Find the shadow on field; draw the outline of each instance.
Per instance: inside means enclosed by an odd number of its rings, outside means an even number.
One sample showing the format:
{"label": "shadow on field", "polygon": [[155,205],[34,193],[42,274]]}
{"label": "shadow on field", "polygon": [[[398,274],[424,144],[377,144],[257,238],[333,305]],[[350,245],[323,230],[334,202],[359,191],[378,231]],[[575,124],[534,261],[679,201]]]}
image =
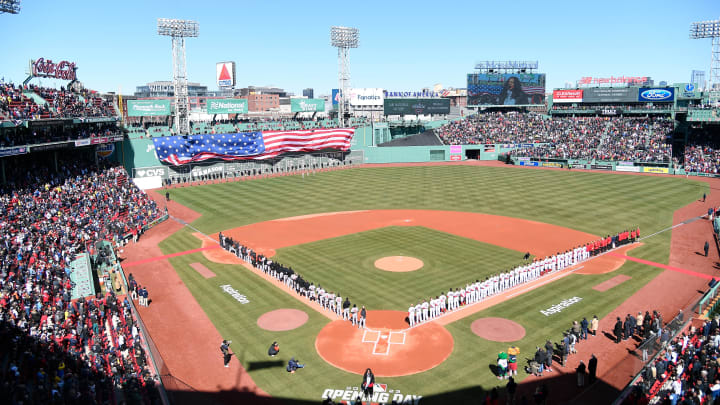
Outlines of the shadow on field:
{"label": "shadow on field", "polygon": [[248,362],[246,369],[248,371],[258,370],[262,369],[271,368],[283,368],[285,363],[281,360],[274,360],[272,361],[260,361]]}
{"label": "shadow on field", "polygon": [[[578,405],[610,404],[621,394],[619,390],[599,380],[592,384],[587,384],[587,374],[585,387],[577,387],[577,377],[574,372],[563,374],[557,371],[553,373],[545,373],[545,378],[519,384],[515,397],[515,404]],[[473,376],[469,375],[464,378],[470,387],[460,390],[446,392],[434,395],[424,395],[416,402],[414,396],[422,395],[422,392],[387,392],[387,402],[381,397],[371,404],[391,404],[393,398],[402,398],[397,404],[423,405],[460,404],[484,404],[486,397],[496,395],[500,403],[505,404],[507,398],[506,385],[508,380],[498,380],[496,385],[488,387],[472,386]],[[248,391],[233,391],[203,392],[188,390],[177,391],[167,390],[173,405],[215,404],[221,405],[242,404],[258,404],[317,405],[323,403],[323,389],[318,389],[318,398],[314,401],[297,399],[289,397],[264,397]],[[332,388],[333,400],[335,404],[348,404],[353,391],[345,391],[349,387],[326,387],[327,392]],[[347,385],[357,386],[359,382],[353,381]],[[384,379],[377,377],[376,382],[382,384]],[[393,390],[392,384],[387,384],[388,391]],[[542,401],[542,392],[546,393]],[[284,372],[280,378],[285,378]]]}

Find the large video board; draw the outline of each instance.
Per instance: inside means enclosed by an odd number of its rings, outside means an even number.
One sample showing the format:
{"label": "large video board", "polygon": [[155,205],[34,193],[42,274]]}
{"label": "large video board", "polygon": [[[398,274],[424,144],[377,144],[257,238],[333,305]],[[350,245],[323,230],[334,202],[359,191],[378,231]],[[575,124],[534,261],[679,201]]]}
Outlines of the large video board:
{"label": "large video board", "polygon": [[528,105],[545,104],[545,86],[546,74],[524,73],[472,73],[467,76],[468,105]]}

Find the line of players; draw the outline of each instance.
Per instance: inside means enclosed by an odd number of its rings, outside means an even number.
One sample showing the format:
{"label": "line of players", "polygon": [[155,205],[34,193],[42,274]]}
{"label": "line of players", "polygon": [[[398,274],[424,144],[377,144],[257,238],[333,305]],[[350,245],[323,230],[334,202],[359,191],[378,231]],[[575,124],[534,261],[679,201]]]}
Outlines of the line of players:
{"label": "line of players", "polygon": [[544,275],[553,273],[582,262],[593,256],[623,243],[634,242],[639,235],[639,229],[632,232],[634,238],[629,238],[630,232],[624,231],[613,237],[609,236],[576,248],[541,259],[536,259],[529,263],[521,265],[508,271],[489,277],[482,281],[478,280],[463,287],[448,290],[447,294],[442,293],[434,298],[423,300],[408,308],[408,320],[411,327],[417,324],[431,320],[447,312],[455,310],[463,306],[475,303],[514,287],[535,280]]}
{"label": "line of players", "polygon": [[361,328],[365,327],[367,312],[364,305],[359,309],[356,304],[351,304],[349,297],[342,299],[341,295],[324,289],[319,285],[315,286],[312,282],[305,280],[290,267],[284,266],[240,244],[231,238],[219,233],[219,240],[222,247],[259,270],[280,281],[299,295],[319,304],[324,309],[334,313],[340,318],[350,321],[355,326]]}

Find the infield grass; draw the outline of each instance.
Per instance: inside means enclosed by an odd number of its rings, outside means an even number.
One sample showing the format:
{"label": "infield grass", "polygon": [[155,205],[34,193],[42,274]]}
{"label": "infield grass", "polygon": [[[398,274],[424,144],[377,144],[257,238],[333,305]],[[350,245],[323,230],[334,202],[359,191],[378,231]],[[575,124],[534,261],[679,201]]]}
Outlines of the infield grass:
{"label": "infield grass", "polygon": [[[171,198],[203,214],[193,225],[208,234],[259,221],[324,212],[376,209],[428,209],[478,212],[536,220],[600,235],[639,225],[644,236],[672,226],[673,211],[701,197],[708,189],[706,183],[680,178],[471,166],[440,166],[432,167],[368,168],[322,173],[304,178],[294,176],[174,189]],[[232,340],[255,383],[275,397],[320,401],[324,388],[342,389],[359,385],[359,377],[334,368],[319,358],[314,348],[315,337],[328,320],[241,266],[222,265],[207,261],[200,253],[170,259],[171,263],[222,335]],[[522,349],[521,362],[549,338],[556,340],[572,321],[597,314],[601,318],[656,276],[660,270],[630,261],[613,273],[594,275],[572,275],[446,326],[456,341],[452,355],[440,366],[418,375],[377,380],[406,394],[424,395],[422,404],[477,403],[481,389],[490,389],[500,382],[488,371],[499,351],[508,346],[479,338],[469,330],[473,320],[490,316],[509,318],[525,326],[527,335],[516,344]],[[366,297],[358,294],[354,277],[381,255],[408,253],[433,263],[441,253],[431,251],[434,243],[458,244],[461,268],[486,252],[497,251],[486,259],[498,264],[494,272],[514,263],[517,253],[489,246],[476,251],[474,245],[431,230],[387,228],[280,250],[277,260],[294,267],[313,282],[350,290],[350,297],[384,302],[381,308],[407,306],[405,297]],[[267,332],[256,327],[259,315],[278,308],[300,308],[311,316],[306,326],[287,332]],[[424,278],[421,272],[384,274],[383,280],[393,276],[400,285],[425,293],[423,285],[442,290],[455,286],[455,279],[428,272]],[[645,240],[643,246],[629,251],[630,255],[661,263],[669,262],[670,231]],[[274,339],[281,343],[281,362],[295,355],[309,366],[290,377],[279,364],[267,364],[266,349]],[[185,228],[159,245],[165,254],[200,247],[200,242]],[[547,318],[539,312],[575,295],[583,300]],[[622,273],[632,278],[605,292],[594,291],[592,287]],[[220,284],[230,284],[249,298],[251,304],[241,305],[219,289]],[[199,261],[219,276],[206,280],[188,266]],[[347,262],[361,263],[358,270]],[[342,253],[330,252],[335,245]]]}

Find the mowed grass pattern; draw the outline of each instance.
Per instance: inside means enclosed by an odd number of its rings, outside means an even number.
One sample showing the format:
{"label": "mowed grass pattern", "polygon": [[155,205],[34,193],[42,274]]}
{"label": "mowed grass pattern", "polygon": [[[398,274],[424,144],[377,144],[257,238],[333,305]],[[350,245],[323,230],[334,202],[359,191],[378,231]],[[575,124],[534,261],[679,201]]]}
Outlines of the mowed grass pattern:
{"label": "mowed grass pattern", "polygon": [[[309,280],[317,280],[322,287],[344,297],[349,296],[352,303],[365,306],[369,309],[388,309],[405,311],[412,304],[447,292],[449,288],[465,287],[467,283],[498,273],[522,262],[523,253],[422,227],[387,227],[369,231],[280,249],[274,259],[281,263],[291,263],[294,271]],[[406,273],[395,273],[376,269],[374,261],[385,256],[410,256],[422,260],[424,265],[421,269]]]}
{"label": "mowed grass pattern", "polygon": [[[672,225],[673,211],[701,197],[708,189],[705,183],[679,178],[463,166],[372,168],[322,173],[304,178],[293,176],[171,190],[172,198],[204,214],[192,225],[209,233],[270,219],[326,212],[371,209],[428,209],[479,212],[517,217],[550,223],[600,235],[639,224],[644,236]],[[207,261],[199,253],[170,259],[172,264],[222,335],[232,339],[242,352],[241,359],[256,383],[274,396],[319,402],[324,388],[340,389],[359,385],[359,377],[334,368],[319,358],[314,348],[315,337],[328,320],[241,266],[221,265]],[[597,314],[601,318],[659,273],[655,268],[629,262],[616,272],[600,275],[573,275],[449,325],[455,344],[454,352],[443,364],[425,373],[399,378],[379,378],[379,382],[407,394],[424,395],[422,404],[477,403],[481,389],[488,390],[499,383],[488,371],[499,350],[506,349],[507,345],[483,340],[469,331],[471,322],[481,317],[494,316],[512,319],[524,326],[528,335],[518,343],[524,359],[548,338],[555,338],[574,321]],[[432,256],[433,233],[425,230],[410,237],[411,232],[375,250],[362,253],[365,235],[350,235],[356,243],[339,243],[339,253],[325,254],[322,250],[334,240],[315,242],[319,252],[304,252],[311,244],[281,250],[277,258],[287,265],[313,273],[313,281],[320,283],[337,283],[339,289],[351,289],[350,296],[363,287],[363,281],[343,272],[357,269],[340,265],[326,281],[315,277],[349,256],[369,261],[375,256],[406,251],[404,237],[420,250],[417,255]],[[279,308],[298,308],[310,313],[310,322],[295,331],[272,333],[259,329],[255,323],[261,314]],[[266,359],[266,348],[273,339],[280,341],[283,362],[294,354],[309,366],[291,377],[279,367],[259,368],[253,366]],[[631,255],[667,264],[671,232],[665,232],[644,241],[645,245],[632,251]],[[200,243],[186,228],[160,244],[164,254],[200,247]],[[429,275],[416,280],[413,273],[392,275],[401,284],[447,288],[445,281]],[[538,312],[573,296],[580,296],[583,300],[547,318]],[[593,286],[619,274],[630,275],[631,279],[603,293],[592,290]],[[250,298],[251,304],[240,305],[218,288],[227,282]],[[202,263],[217,274],[217,278],[206,280],[188,267],[193,261]],[[463,246],[455,250],[464,257],[461,262],[475,262],[482,252]],[[492,259],[501,266],[508,253],[501,253]],[[393,296],[383,297],[378,292],[376,300],[391,303]],[[394,232],[389,228],[376,231]]]}

